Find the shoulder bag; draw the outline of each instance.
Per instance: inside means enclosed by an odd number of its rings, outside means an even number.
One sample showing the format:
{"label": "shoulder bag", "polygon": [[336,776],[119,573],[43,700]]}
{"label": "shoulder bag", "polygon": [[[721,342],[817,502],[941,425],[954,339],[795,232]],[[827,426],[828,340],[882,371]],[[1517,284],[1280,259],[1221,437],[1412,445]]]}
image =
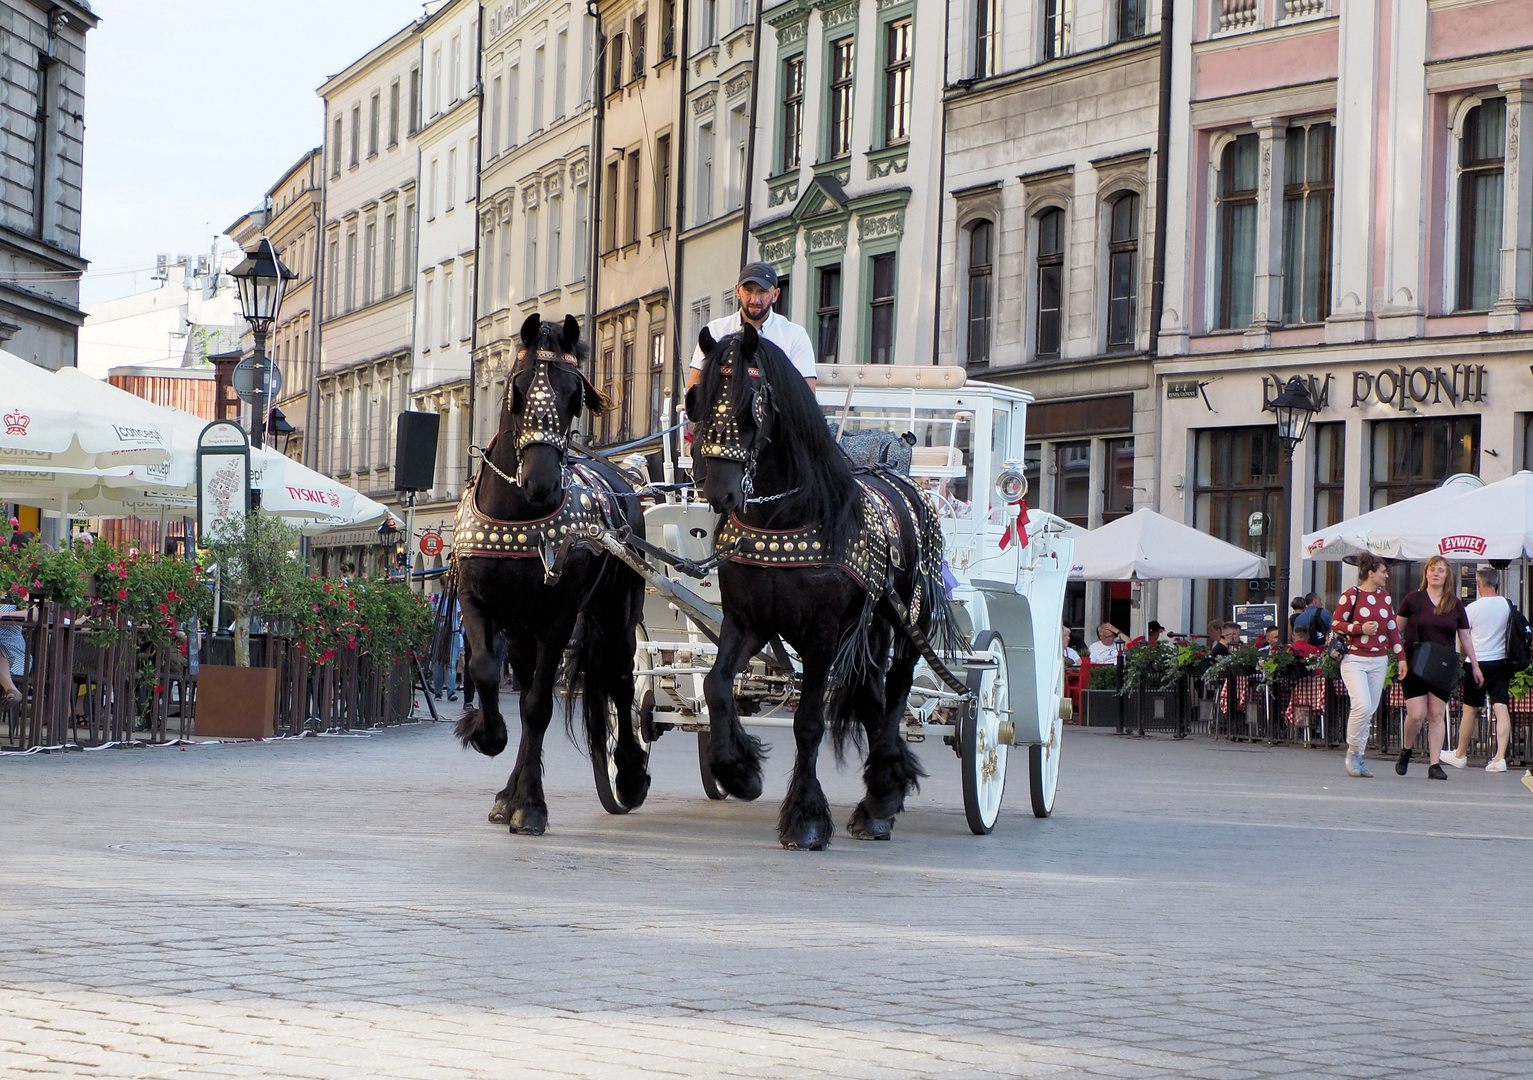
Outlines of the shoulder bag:
{"label": "shoulder bag", "polygon": [[1418,642],[1410,661],[1410,673],[1426,685],[1441,699],[1447,700],[1457,687],[1462,667],[1456,651],[1432,642]]}

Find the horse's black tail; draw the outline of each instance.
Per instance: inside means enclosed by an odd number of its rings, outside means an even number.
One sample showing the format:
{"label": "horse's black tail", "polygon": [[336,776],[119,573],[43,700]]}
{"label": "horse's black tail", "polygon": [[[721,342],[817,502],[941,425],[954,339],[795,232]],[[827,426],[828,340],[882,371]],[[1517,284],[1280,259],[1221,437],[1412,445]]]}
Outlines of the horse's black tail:
{"label": "horse's black tail", "polygon": [[[580,693],[584,745],[590,754],[605,748],[610,708],[631,711],[633,703],[633,664],[636,641],[633,633],[642,610],[643,580],[625,567],[608,565],[591,603],[581,615],[566,658],[565,681],[567,692],[566,728],[574,740],[574,694]],[[632,718],[620,715],[619,722],[628,723]]]}

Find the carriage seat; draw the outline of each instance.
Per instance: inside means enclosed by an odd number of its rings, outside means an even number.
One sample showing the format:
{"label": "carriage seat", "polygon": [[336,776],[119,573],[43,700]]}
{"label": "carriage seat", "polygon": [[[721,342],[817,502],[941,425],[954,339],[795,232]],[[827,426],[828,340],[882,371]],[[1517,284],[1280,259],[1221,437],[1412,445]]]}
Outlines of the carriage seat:
{"label": "carriage seat", "polygon": [[718,517],[708,505],[700,503],[678,504],[661,503],[650,507],[645,512],[646,535],[649,541],[682,558],[700,562],[713,555],[714,538]]}

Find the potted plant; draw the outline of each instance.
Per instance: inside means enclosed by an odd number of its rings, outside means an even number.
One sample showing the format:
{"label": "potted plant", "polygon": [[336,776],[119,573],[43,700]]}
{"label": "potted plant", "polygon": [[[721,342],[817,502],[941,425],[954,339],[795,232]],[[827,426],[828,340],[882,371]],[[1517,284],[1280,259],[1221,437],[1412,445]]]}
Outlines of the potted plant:
{"label": "potted plant", "polygon": [[1173,643],[1145,643],[1130,647],[1125,654],[1122,684],[1118,690],[1121,695],[1133,695],[1132,711],[1128,715],[1133,717],[1137,730],[1143,731],[1148,720],[1153,726],[1164,726],[1175,719],[1177,685],[1180,676],[1179,647]]}
{"label": "potted plant", "polygon": [[244,518],[227,521],[206,541],[206,559],[217,568],[222,602],[229,607],[233,620],[234,665],[200,665],[195,730],[198,735],[237,738],[268,738],[275,733],[276,667],[251,668],[250,641],[253,619],[282,605],[282,599],[303,575],[294,558],[299,533],[278,518],[253,513]]}
{"label": "potted plant", "polygon": [[1093,665],[1089,671],[1087,685],[1082,694],[1082,722],[1084,726],[1117,727],[1120,721],[1122,704],[1118,691],[1118,672],[1115,665]]}

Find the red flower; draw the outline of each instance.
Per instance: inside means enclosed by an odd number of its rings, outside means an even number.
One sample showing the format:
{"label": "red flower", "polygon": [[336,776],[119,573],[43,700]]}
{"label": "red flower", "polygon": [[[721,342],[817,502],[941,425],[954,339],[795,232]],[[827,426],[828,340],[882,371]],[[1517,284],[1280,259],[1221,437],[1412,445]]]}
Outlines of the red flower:
{"label": "red flower", "polygon": [[124,600],[128,599],[128,591],[125,589],[120,589],[116,591],[116,596],[118,600]]}
{"label": "red flower", "polygon": [[169,608],[167,604],[158,604],[158,609],[161,614],[169,614]]}

